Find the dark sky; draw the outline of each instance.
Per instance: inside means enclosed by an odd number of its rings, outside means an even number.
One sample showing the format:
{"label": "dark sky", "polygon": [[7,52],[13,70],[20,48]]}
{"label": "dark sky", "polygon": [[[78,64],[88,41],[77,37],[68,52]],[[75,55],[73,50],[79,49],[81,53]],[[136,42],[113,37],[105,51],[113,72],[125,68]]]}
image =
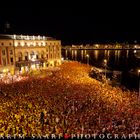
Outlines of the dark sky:
{"label": "dark sky", "polygon": [[131,12],[130,8],[124,9],[120,11],[120,7],[116,8],[117,7],[106,7],[102,10],[94,5],[92,8],[76,8],[68,7],[70,8],[48,7],[40,7],[36,8],[32,7],[4,8],[0,9],[0,30],[2,33],[3,26],[6,21],[10,22],[13,33],[20,34],[38,35],[42,35],[51,36],[57,39],[61,39],[63,44],[84,44],[88,43],[90,44],[96,42],[117,42],[115,41],[121,42],[128,41],[128,42],[136,40],[140,41],[140,25],[139,18],[140,18],[138,10]]}

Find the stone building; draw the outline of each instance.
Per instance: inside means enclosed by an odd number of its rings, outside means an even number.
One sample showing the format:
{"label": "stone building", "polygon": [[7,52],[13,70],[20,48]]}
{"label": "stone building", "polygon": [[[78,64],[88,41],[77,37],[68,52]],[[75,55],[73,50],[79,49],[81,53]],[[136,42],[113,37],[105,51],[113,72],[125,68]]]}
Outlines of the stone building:
{"label": "stone building", "polygon": [[13,73],[17,70],[24,71],[29,71],[30,69],[34,69],[45,68],[51,66],[56,66],[61,64],[61,41],[50,37],[42,36],[14,35],[9,35],[1,34],[0,37],[0,73],[4,72],[9,72]]}

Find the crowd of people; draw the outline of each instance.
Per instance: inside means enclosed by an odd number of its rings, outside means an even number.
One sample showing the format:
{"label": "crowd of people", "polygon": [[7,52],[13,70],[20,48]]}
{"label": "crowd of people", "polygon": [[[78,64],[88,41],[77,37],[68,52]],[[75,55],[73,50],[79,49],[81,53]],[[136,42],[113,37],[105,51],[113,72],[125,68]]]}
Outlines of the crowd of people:
{"label": "crowd of people", "polygon": [[0,135],[6,135],[23,134],[30,137],[33,133],[34,135],[57,134],[96,134],[103,133],[120,134],[118,135],[125,134],[134,133],[138,134],[140,131],[140,104],[138,100],[138,93],[134,92],[126,91],[118,87],[113,87],[105,83],[89,77],[89,74],[91,67],[85,64],[82,64],[78,62],[73,62],[69,61],[62,64],[56,71],[52,71],[51,74],[47,74],[47,70],[40,73],[40,75],[45,72],[47,76],[41,77],[32,76],[28,75],[28,79],[26,78],[20,81],[15,82],[11,84],[5,84],[1,85],[0,98]]}

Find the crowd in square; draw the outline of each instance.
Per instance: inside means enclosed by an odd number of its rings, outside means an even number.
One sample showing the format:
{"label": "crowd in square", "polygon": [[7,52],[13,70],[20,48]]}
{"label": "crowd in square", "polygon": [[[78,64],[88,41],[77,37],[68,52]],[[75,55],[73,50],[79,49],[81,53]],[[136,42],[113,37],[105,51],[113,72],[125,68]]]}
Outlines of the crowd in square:
{"label": "crowd in square", "polygon": [[62,64],[57,71],[52,71],[52,73],[48,75],[46,70],[43,71],[44,74],[46,71],[46,76],[40,77],[32,76],[28,75],[29,78],[24,79],[13,83],[0,85],[2,87],[0,93],[0,135],[6,135],[23,134],[26,136],[36,135],[55,134],[80,134],[78,133],[87,134],[94,133],[98,134],[103,133],[119,134],[140,133],[140,104],[138,101],[138,93],[134,91],[124,90],[118,87],[113,87],[107,84],[97,80],[89,77],[89,73],[91,69],[91,66],[77,62],[68,61]]}

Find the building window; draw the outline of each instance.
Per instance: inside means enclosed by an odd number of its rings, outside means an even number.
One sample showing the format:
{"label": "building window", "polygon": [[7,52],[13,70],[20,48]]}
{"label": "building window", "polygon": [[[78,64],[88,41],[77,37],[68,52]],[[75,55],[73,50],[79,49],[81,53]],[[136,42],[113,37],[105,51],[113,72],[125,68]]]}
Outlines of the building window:
{"label": "building window", "polygon": [[19,41],[18,44],[19,47],[21,45]]}
{"label": "building window", "polygon": [[5,55],[5,50],[2,50],[2,55]]}
{"label": "building window", "polygon": [[11,46],[12,44],[10,41],[9,45]]}
{"label": "building window", "polygon": [[13,50],[10,50],[10,55],[13,55]]}
{"label": "building window", "polygon": [[41,46],[43,46],[43,43],[41,41]]}
{"label": "building window", "polygon": [[3,65],[6,66],[6,58],[1,59],[3,60]]}
{"label": "building window", "polygon": [[22,61],[22,57],[20,57],[19,56],[18,61]]}
{"label": "building window", "polygon": [[42,53],[41,56],[42,60],[44,57],[44,55]]}
{"label": "building window", "polygon": [[31,41],[30,46],[33,46],[33,42],[32,43]]}
{"label": "building window", "polygon": [[25,42],[25,47],[27,44],[27,42]]}
{"label": "building window", "polygon": [[47,46],[47,41],[46,44]]}
{"label": "building window", "polygon": [[38,53],[36,56],[36,59],[39,59]]}
{"label": "building window", "polygon": [[11,65],[13,65],[13,57],[10,58]]}
{"label": "building window", "polygon": [[46,58],[48,59],[48,54],[46,54]]}
{"label": "building window", "polygon": [[36,46],[38,46],[38,42],[36,42]]}
{"label": "building window", "polygon": [[1,43],[2,47],[4,44],[5,43]]}
{"label": "building window", "polygon": [[25,61],[28,61],[28,56],[25,56]]}

